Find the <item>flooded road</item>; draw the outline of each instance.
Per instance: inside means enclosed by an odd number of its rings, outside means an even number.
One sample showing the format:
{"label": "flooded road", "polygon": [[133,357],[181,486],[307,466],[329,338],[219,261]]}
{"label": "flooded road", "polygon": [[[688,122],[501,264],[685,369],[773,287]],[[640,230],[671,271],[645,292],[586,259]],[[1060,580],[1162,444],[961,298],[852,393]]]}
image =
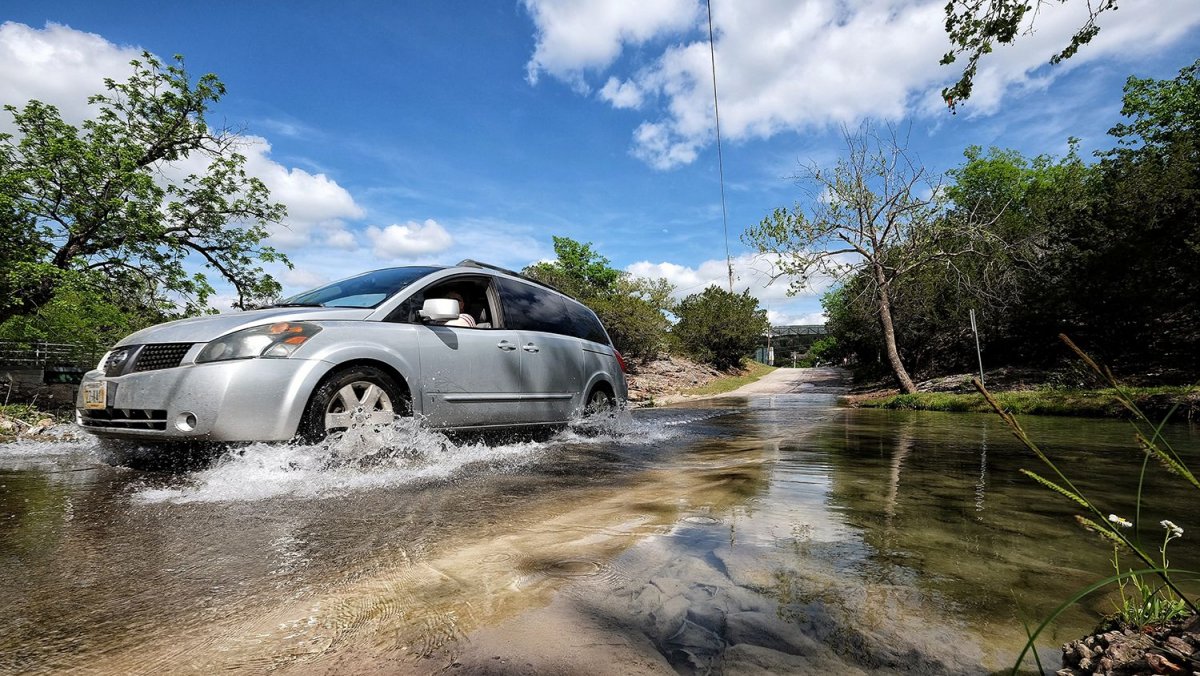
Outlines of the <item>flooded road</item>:
{"label": "flooded road", "polygon": [[[1107,574],[1111,550],[1073,525],[1070,505],[1017,473],[1019,468],[1039,469],[993,416],[836,409],[840,373],[820,370],[786,393],[730,397],[643,411],[603,424],[571,428],[547,440],[509,442],[452,439],[399,422],[381,444],[251,445],[204,466],[174,470],[113,467],[93,442],[0,444],[0,673],[158,673],[163,672],[397,673],[983,673],[1008,666],[1024,638],[1021,619],[1037,620],[1075,590]],[[1128,425],[1115,421],[1028,418],[1027,429],[1056,455],[1070,459],[1084,489],[1109,498],[1112,511],[1129,515],[1140,463]],[[1198,515],[1190,496],[1153,467],[1149,487],[1159,512],[1143,513],[1145,524],[1169,517],[1187,531],[1172,547],[1172,562],[1185,568],[1200,564]],[[1043,645],[1056,665],[1056,645],[1080,635],[1112,608],[1103,597],[1065,616]],[[1180,424],[1168,430],[1177,450],[1196,458],[1200,431]]]}

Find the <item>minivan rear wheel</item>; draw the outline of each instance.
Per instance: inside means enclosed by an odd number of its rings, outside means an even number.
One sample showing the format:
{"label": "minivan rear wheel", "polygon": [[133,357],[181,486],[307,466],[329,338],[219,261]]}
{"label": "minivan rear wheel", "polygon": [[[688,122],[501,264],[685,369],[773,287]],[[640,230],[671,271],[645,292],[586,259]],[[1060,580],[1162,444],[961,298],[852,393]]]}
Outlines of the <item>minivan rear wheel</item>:
{"label": "minivan rear wheel", "polygon": [[615,402],[612,396],[603,388],[598,386],[590,392],[585,408],[585,414],[592,414],[606,412],[610,410],[615,406]]}
{"label": "minivan rear wheel", "polygon": [[301,436],[308,441],[318,441],[333,433],[353,429],[379,429],[391,425],[396,415],[411,415],[411,408],[401,389],[390,375],[372,366],[361,365],[347,368],[326,379],[312,395],[301,422]]}

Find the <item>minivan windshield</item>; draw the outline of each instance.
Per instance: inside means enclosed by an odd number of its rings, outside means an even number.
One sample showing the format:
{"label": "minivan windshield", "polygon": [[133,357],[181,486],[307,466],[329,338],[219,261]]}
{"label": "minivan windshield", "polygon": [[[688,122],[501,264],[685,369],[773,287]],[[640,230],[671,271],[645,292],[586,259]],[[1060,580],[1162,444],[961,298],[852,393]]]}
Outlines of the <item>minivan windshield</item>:
{"label": "minivan windshield", "polygon": [[293,296],[277,303],[273,307],[325,307],[374,308],[391,296],[420,279],[440,269],[435,267],[419,267],[415,266],[377,270],[334,282],[322,287]]}

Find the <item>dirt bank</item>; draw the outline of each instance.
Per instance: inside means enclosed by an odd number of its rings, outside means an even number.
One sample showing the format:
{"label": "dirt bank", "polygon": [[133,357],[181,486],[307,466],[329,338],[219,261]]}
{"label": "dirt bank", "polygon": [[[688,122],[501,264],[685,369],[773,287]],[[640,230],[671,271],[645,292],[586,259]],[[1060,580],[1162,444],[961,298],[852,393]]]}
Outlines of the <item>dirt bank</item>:
{"label": "dirt bank", "polygon": [[642,362],[632,365],[627,377],[629,389],[629,401],[636,406],[645,406],[654,403],[663,403],[664,398],[678,395],[685,390],[703,386],[727,374],[707,365],[698,363],[684,357],[674,356],[666,356],[662,358]]}

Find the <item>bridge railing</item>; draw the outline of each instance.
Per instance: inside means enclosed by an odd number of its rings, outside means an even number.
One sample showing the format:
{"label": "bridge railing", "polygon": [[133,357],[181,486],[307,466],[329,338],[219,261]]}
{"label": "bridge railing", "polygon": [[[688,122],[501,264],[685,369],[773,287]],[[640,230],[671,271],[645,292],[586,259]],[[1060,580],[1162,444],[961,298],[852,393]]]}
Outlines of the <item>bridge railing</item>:
{"label": "bridge railing", "polygon": [[0,365],[24,367],[94,367],[104,352],[103,348],[96,344],[78,343],[65,343],[42,341],[28,341],[0,340]]}
{"label": "bridge railing", "polygon": [[827,335],[826,325],[821,324],[817,325],[792,325],[770,326],[771,336],[811,335],[820,336]]}

